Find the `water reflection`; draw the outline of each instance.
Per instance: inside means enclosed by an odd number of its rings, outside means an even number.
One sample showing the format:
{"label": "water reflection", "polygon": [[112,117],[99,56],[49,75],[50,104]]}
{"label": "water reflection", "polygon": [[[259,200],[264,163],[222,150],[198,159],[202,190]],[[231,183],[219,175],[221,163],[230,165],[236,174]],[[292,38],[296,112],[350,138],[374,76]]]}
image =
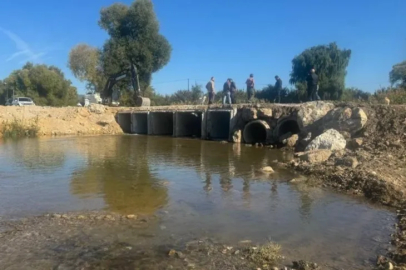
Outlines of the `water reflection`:
{"label": "water reflection", "polygon": [[148,143],[138,143],[130,137],[124,137],[119,140],[114,140],[113,147],[105,147],[109,140],[101,139],[100,144],[92,144],[86,145],[87,161],[88,165],[84,168],[75,172],[71,182],[71,193],[85,197],[94,194],[102,194],[108,209],[109,210],[124,214],[137,213],[150,214],[165,205],[168,199],[167,189],[162,182],[150,172],[147,153]]}
{"label": "water reflection", "polygon": [[28,139],[14,140],[10,139],[0,143],[3,151],[8,153],[7,160],[12,160],[25,169],[38,171],[47,170],[55,170],[62,167],[66,158],[66,152],[64,148],[59,146],[58,141],[50,142],[48,140],[34,139]]}
{"label": "water reflection", "polygon": [[260,167],[271,165],[273,160],[291,159],[290,154],[268,149],[262,149],[236,144],[146,136],[108,136],[103,137],[90,137],[29,140],[23,140],[17,143],[7,141],[0,145],[0,216],[17,213],[23,216],[50,212],[104,209],[124,214],[137,213],[158,213],[164,229],[153,232],[160,237],[176,237],[178,241],[203,236],[215,237],[225,242],[249,239],[260,242],[269,237],[292,250],[295,256],[317,261],[328,258],[333,262],[338,256],[345,256],[349,259],[344,269],[362,269],[354,266],[363,258],[379,253],[378,243],[372,241],[372,236],[388,240],[382,226],[392,223],[386,211],[373,208],[354,200],[302,184],[287,184],[284,180],[296,177],[290,171],[275,167],[275,174],[263,174]]}

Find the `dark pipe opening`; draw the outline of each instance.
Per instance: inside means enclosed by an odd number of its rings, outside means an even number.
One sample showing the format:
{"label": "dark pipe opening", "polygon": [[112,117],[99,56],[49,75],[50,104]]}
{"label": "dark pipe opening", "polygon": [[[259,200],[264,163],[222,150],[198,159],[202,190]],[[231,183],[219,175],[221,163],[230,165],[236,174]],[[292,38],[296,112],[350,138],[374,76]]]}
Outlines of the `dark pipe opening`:
{"label": "dark pipe opening", "polygon": [[117,116],[117,121],[119,125],[124,133],[131,133],[131,114],[129,113],[119,113]]}
{"label": "dark pipe opening", "polygon": [[151,120],[151,126],[152,130],[151,135],[168,135],[172,136],[173,134],[173,112],[150,112]]}
{"label": "dark pipe opening", "polygon": [[148,113],[133,113],[131,117],[132,117],[132,128],[131,132],[135,134],[148,134]]}
{"label": "dark pipe opening", "polygon": [[223,140],[229,140],[230,128],[231,111],[208,111],[208,124],[207,122],[208,128],[208,139]]}
{"label": "dark pipe opening", "polygon": [[202,122],[202,112],[179,112],[177,113],[176,124],[176,136],[181,137],[196,137],[200,138],[201,136]]}
{"label": "dark pipe opening", "polygon": [[298,122],[295,120],[285,120],[280,124],[278,129],[277,136],[278,139],[282,136],[289,133],[294,134],[299,134],[300,132],[300,128]]}
{"label": "dark pipe opening", "polygon": [[267,140],[267,129],[269,129],[269,127],[260,120],[258,121],[254,121],[247,124],[244,129],[243,134],[244,141],[247,143],[265,143]]}

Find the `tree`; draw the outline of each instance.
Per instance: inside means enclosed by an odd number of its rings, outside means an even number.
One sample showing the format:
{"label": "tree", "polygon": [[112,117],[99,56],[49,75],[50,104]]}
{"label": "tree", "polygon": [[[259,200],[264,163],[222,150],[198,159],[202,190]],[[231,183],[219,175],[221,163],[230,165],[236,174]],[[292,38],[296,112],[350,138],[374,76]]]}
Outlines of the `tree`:
{"label": "tree", "polygon": [[102,70],[102,65],[100,61],[101,55],[101,51],[97,48],[90,46],[86,44],[78,44],[70,51],[69,56],[68,66],[72,72],[74,76],[82,82],[85,81],[87,82],[86,88],[87,88],[89,92],[96,92],[100,93],[103,89],[106,82],[106,78]]}
{"label": "tree", "polygon": [[327,97],[333,99],[340,99],[344,89],[345,89],[345,83],[346,69],[348,66],[351,55],[351,50],[339,49],[336,43],[331,43],[328,45],[323,45],[312,47],[304,51],[292,60],[292,70],[290,76],[290,84],[304,83],[310,70],[314,68],[319,77],[319,91],[322,97]]}
{"label": "tree", "polygon": [[[134,63],[138,70],[141,89],[144,90],[150,85],[152,73],[158,71],[169,62],[172,49],[169,43],[165,37],[159,33],[159,24],[153,9],[153,3],[149,0],[137,0],[129,6],[117,3],[101,10],[101,17],[99,23],[102,29],[106,30],[110,37],[105,43],[102,50],[101,58],[104,72],[109,75],[116,74],[129,67],[130,63]],[[122,86],[128,86],[129,82],[120,84]]]}
{"label": "tree", "polygon": [[16,96],[24,96],[32,98],[37,105],[61,106],[76,105],[78,100],[77,97],[77,89],[71,85],[71,81],[65,79],[62,71],[58,68],[54,66],[38,65],[34,65],[31,63],[27,63],[22,69],[14,71],[4,80],[2,86],[1,101],[11,98],[13,93]]}
{"label": "tree", "polygon": [[406,61],[404,61],[395,65],[394,65],[390,73],[390,81],[392,85],[398,84],[402,86],[406,86]]}
{"label": "tree", "polygon": [[371,96],[371,94],[367,92],[365,92],[357,88],[346,88],[343,92],[343,94],[341,98],[342,101],[368,101]]}

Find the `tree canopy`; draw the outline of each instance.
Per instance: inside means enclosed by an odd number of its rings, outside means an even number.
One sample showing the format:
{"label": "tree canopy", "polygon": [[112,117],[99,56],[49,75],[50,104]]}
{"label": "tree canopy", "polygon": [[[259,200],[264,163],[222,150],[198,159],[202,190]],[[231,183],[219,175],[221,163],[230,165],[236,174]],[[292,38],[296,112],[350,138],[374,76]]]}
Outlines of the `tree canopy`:
{"label": "tree canopy", "polygon": [[394,65],[389,75],[390,75],[390,81],[392,85],[398,84],[404,86],[406,86],[406,61],[404,61],[395,65]]}
{"label": "tree canopy", "polygon": [[129,6],[123,4],[117,3],[101,10],[101,17],[99,23],[102,29],[106,30],[110,37],[104,44],[101,55],[101,60],[104,73],[109,75],[116,74],[129,67],[129,63],[134,63],[138,68],[141,90],[145,90],[150,84],[153,73],[159,70],[169,62],[172,49],[167,39],[159,33],[159,24],[154,11],[152,2],[149,0],[136,0]]}
{"label": "tree canopy", "polygon": [[63,72],[58,68],[54,66],[40,65],[34,65],[31,63],[26,63],[22,69],[13,71],[7,78],[3,80],[0,92],[0,101],[5,102],[7,98],[11,98],[14,89],[14,95],[28,97],[32,98],[37,105],[61,106],[76,105],[78,101],[77,96],[77,91],[75,87],[71,85],[71,81],[65,79]]}
{"label": "tree canopy", "polygon": [[86,44],[82,43],[72,48],[69,54],[68,66],[72,72],[75,77],[81,81],[86,81],[87,83],[86,87],[88,91],[93,92],[100,92],[103,90],[106,79],[104,74],[103,74],[101,61],[100,63],[101,52],[98,48],[90,46]]}
{"label": "tree canopy", "polygon": [[292,70],[290,76],[290,83],[293,84],[301,83],[305,82],[310,70],[314,68],[319,77],[319,90],[322,97],[325,96],[332,99],[340,99],[344,89],[345,89],[345,83],[346,69],[349,63],[351,55],[351,50],[339,49],[336,43],[331,43],[328,45],[319,45],[306,50],[292,60]]}

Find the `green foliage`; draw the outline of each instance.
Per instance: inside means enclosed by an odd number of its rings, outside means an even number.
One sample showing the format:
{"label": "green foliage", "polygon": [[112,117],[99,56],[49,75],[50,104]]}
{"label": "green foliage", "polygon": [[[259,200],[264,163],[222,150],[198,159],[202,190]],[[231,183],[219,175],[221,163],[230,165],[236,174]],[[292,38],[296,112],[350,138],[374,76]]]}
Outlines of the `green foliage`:
{"label": "green foliage", "polygon": [[[103,47],[101,57],[104,73],[109,75],[116,74],[129,67],[131,62],[135,64],[138,70],[141,89],[144,90],[150,85],[152,73],[159,70],[169,62],[172,49],[166,38],[159,33],[159,24],[153,9],[153,3],[149,0],[136,0],[129,6],[117,3],[101,10],[101,16],[99,24],[108,33],[110,37],[105,43]],[[119,85],[127,90],[129,81]]]}
{"label": "green foliage", "polygon": [[3,123],[1,132],[4,138],[9,138],[30,137],[36,137],[39,130],[38,123],[38,119],[36,119],[33,123],[29,124],[25,124],[20,120],[15,119],[11,122],[5,121]]}
{"label": "green foliage", "polygon": [[392,85],[394,85],[398,84],[404,87],[406,87],[406,61],[404,61],[395,65],[394,65],[389,75],[390,75],[390,81]]}
{"label": "green foliage", "polygon": [[96,92],[102,92],[103,89],[106,82],[106,79],[102,71],[102,65],[100,61],[101,52],[98,48],[92,47],[86,44],[79,44],[70,50],[69,57],[68,66],[72,72],[74,76],[82,82],[84,81],[88,82],[86,86],[88,91],[93,93]]}
{"label": "green foliage", "polygon": [[281,246],[272,242],[270,242],[266,244],[265,245],[253,248],[249,248],[247,251],[247,258],[258,265],[271,265],[271,266],[276,264],[281,260],[283,259],[283,256],[280,254]]}
{"label": "green foliage", "polygon": [[76,105],[78,100],[76,88],[71,85],[71,81],[65,79],[62,71],[58,68],[54,66],[38,65],[34,65],[31,63],[27,63],[22,69],[14,71],[3,81],[3,83],[0,94],[0,100],[5,103],[7,95],[11,99],[13,91],[15,96],[23,96],[32,98],[37,105],[61,106]]}
{"label": "green foliage", "polygon": [[343,92],[341,99],[343,101],[369,101],[371,94],[367,92],[365,92],[357,88],[346,88]]}
{"label": "green foliage", "polygon": [[372,102],[375,103],[385,104],[385,97],[389,98],[390,100],[390,104],[406,104],[406,89],[402,87],[397,87],[399,88],[382,88],[376,91],[372,97]]}
{"label": "green foliage", "polygon": [[345,81],[346,71],[351,55],[351,50],[339,49],[335,42],[328,45],[323,45],[312,47],[304,51],[292,60],[292,70],[290,76],[290,84],[304,83],[311,69],[314,68],[319,78],[319,93],[321,97],[325,96],[330,99],[340,99],[345,87]]}

